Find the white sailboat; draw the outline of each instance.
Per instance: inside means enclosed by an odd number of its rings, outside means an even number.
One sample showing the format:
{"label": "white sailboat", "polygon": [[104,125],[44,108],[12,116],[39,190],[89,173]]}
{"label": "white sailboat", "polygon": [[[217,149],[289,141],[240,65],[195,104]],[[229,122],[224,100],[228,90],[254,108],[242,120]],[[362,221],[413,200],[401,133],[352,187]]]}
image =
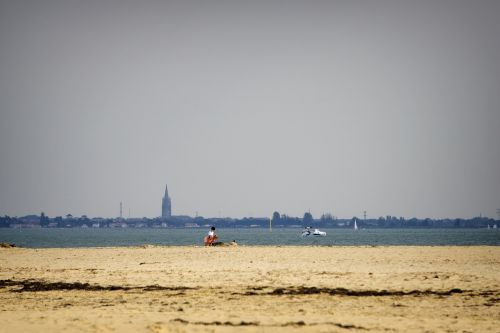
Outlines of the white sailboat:
{"label": "white sailboat", "polygon": [[357,222],[355,219],[354,224],[354,230],[358,230]]}

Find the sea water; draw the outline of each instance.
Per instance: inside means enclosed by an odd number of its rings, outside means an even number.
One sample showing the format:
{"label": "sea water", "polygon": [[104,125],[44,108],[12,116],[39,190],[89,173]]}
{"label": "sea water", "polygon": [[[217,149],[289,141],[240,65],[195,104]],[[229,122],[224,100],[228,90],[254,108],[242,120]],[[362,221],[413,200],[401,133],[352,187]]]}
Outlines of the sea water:
{"label": "sea water", "polygon": [[[322,229],[328,234],[324,237],[301,237],[301,229],[291,228],[275,228],[270,233],[268,229],[260,228],[222,228],[217,230],[219,241],[228,242],[235,240],[240,245],[281,245],[308,246],[312,245],[321,246],[367,246],[390,245],[422,245],[426,246],[447,245],[500,245],[500,229],[361,229],[356,231],[351,229]],[[108,229],[79,228],[51,229],[20,229],[0,228],[0,242],[13,243],[21,247],[38,248],[61,247],[95,247],[152,245],[175,246],[179,245],[186,246],[203,245],[203,238],[207,232],[204,228],[166,229],[136,229],[132,228]]]}

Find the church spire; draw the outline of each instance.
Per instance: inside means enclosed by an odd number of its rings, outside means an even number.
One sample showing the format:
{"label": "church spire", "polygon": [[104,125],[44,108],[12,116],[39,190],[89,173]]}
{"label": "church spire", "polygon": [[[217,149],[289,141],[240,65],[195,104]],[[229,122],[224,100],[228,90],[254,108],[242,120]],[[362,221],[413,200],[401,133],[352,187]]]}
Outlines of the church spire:
{"label": "church spire", "polygon": [[166,185],[165,189],[165,193],[163,198],[162,201],[162,218],[170,218],[171,216],[171,199],[168,194],[168,186]]}

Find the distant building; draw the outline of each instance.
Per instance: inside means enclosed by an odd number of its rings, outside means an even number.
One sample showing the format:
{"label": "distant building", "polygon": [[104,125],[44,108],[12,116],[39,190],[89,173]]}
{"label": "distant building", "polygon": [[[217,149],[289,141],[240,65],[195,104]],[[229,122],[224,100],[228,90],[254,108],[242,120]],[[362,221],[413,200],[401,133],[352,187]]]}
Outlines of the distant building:
{"label": "distant building", "polygon": [[164,218],[170,218],[171,216],[171,199],[168,195],[168,188],[166,184],[165,192],[164,196],[162,200],[162,213],[161,217]]}

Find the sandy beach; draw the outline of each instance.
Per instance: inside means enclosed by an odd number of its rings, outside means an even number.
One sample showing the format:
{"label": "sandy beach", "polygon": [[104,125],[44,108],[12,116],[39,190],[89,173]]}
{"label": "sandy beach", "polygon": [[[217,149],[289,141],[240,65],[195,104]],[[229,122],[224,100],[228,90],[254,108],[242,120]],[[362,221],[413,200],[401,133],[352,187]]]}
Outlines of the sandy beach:
{"label": "sandy beach", "polygon": [[500,247],[196,247],[162,247],[145,245],[141,247],[98,248],[38,249],[0,248],[0,332],[259,332],[263,331],[284,332],[294,331],[309,332],[500,332]]}

